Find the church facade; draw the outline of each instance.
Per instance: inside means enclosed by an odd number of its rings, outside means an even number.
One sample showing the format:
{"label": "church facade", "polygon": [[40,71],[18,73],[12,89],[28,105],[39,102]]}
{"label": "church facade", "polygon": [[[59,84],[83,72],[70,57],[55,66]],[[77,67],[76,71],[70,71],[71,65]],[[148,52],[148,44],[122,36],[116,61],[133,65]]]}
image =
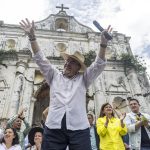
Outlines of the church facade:
{"label": "church facade", "polygon": [[[2,21],[0,21],[0,91],[0,120],[1,126],[11,117],[16,114],[17,114],[20,108],[26,108],[25,115],[30,124],[36,123],[36,124],[40,123],[42,116],[42,112],[49,104],[49,92],[50,88],[44,81],[43,77],[33,59],[33,55],[31,52],[30,42],[24,32],[19,25],[6,24]],[[140,102],[142,111],[150,113],[150,99],[149,92],[150,86],[147,78],[145,72],[141,72],[130,65],[127,61],[123,61],[123,56],[133,56],[129,42],[130,38],[123,34],[114,31],[112,35],[113,36],[113,40],[109,42],[106,54],[107,60],[107,65],[104,71],[90,87],[87,92],[87,112],[91,111],[93,113],[98,117],[101,105],[106,102],[111,103],[117,115],[118,115],[122,112],[129,112],[127,97],[136,97]],[[63,4],[60,11],[56,14],[49,15],[46,19],[36,22],[35,21],[37,39],[40,47],[52,64],[62,71],[63,67],[64,61],[60,56],[60,52],[67,52],[72,53],[77,50],[84,54],[93,51],[98,53],[100,46],[100,33],[96,32],[92,29],[78,22],[73,16],[69,16],[64,9]]]}

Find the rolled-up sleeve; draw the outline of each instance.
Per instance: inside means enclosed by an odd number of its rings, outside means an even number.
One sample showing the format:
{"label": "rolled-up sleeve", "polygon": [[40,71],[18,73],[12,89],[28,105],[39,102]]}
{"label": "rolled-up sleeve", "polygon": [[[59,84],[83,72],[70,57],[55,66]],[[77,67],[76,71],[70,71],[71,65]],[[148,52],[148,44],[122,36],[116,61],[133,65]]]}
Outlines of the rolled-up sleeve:
{"label": "rolled-up sleeve", "polygon": [[48,84],[50,84],[54,74],[55,69],[47,59],[42,51],[38,51],[34,56],[34,61],[35,59],[36,63],[39,67],[41,72],[46,80]]}
{"label": "rolled-up sleeve", "polygon": [[104,69],[104,68],[106,65],[106,61],[102,60],[99,56],[97,56],[94,62],[88,67],[84,73],[84,79],[86,87],[88,88],[91,83],[99,76]]}
{"label": "rolled-up sleeve", "polygon": [[100,117],[97,121],[96,125],[97,129],[97,133],[100,137],[101,134],[101,136],[105,136],[107,132],[107,129],[104,125],[104,123],[101,119]]}

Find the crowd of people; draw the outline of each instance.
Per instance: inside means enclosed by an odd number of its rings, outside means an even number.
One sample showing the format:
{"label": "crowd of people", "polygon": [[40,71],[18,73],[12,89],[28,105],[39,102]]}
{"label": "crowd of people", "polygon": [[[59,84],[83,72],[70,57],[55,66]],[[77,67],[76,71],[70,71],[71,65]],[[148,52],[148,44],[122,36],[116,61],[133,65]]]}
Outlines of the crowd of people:
{"label": "crowd of people", "polygon": [[[140,105],[138,100],[133,98],[128,99],[131,112],[129,113],[125,113],[118,117],[117,118],[110,103],[104,103],[101,107],[99,116],[97,120],[92,112],[88,112],[87,117],[90,125],[89,130],[90,128],[90,140],[91,150],[150,150],[150,115],[140,112]],[[39,126],[33,125],[32,129],[23,116],[23,110],[19,114],[10,119],[7,123],[7,125],[3,132],[0,133],[0,150],[53,150],[50,148],[42,149],[42,144],[43,138],[44,126]],[[56,150],[77,150],[71,148],[68,143],[65,148],[56,148]],[[47,118],[48,112],[48,106],[43,112],[44,118]],[[22,122],[24,122],[25,128],[22,132],[21,128]],[[62,140],[64,139],[59,139]]]}
{"label": "crowd of people", "polygon": [[[150,150],[150,115],[143,113],[140,112],[140,105],[138,100],[134,98],[130,98],[128,101],[131,112],[126,114],[125,113],[117,118],[115,114],[114,113],[112,106],[108,103],[103,104],[100,111],[100,115],[96,122],[96,127],[93,123],[93,119],[94,121],[93,115],[89,114],[88,113],[88,117],[90,124],[91,142],[92,150]],[[93,129],[96,128],[96,130]],[[96,137],[98,136],[99,138]]]}
{"label": "crowd of people", "polygon": [[[34,21],[30,22],[26,19],[20,22],[21,27],[25,32],[28,35],[35,61],[39,67],[41,72],[46,80],[50,87],[50,106],[42,113],[45,117],[45,122],[43,126],[35,126],[31,127],[27,122],[24,116],[24,110],[9,120],[6,128],[1,136],[0,150],[50,150],[123,150],[127,149],[134,150],[150,150],[150,115],[140,112],[140,105],[138,100],[133,98],[129,98],[129,105],[131,109],[131,113],[125,113],[116,118],[111,104],[106,103],[101,106],[99,116],[97,120],[91,113],[86,113],[86,91],[90,85],[102,72],[107,62],[105,56],[107,46],[109,39],[104,35],[111,33],[111,25],[101,33],[100,45],[100,49],[94,62],[88,67],[85,66],[84,61],[84,56],[78,51],[73,52],[72,54],[66,53],[61,53],[61,56],[64,58],[65,62],[63,71],[61,72],[49,62],[40,48],[36,39]],[[26,128],[22,131],[21,129],[22,121]]]}

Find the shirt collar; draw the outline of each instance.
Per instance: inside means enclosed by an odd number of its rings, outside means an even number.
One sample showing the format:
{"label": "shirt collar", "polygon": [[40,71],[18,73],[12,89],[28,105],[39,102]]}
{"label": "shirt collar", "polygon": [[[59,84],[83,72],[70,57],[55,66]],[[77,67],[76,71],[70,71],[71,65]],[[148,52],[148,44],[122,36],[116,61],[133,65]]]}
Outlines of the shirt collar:
{"label": "shirt collar", "polygon": [[[116,117],[112,116],[112,117],[108,119],[111,120],[112,120]],[[106,118],[106,116],[102,117],[105,118]]]}
{"label": "shirt collar", "polygon": [[138,114],[142,114],[139,112],[137,113],[131,112],[132,115],[135,116]]}
{"label": "shirt collar", "polygon": [[62,73],[64,78],[71,79],[71,80],[76,78],[79,74],[79,71],[77,74],[70,78],[66,77],[62,71]]}
{"label": "shirt collar", "polygon": [[[2,144],[6,150],[7,149],[9,148],[6,147],[5,143],[2,143]],[[12,146],[8,149],[15,147],[18,146],[16,144]]]}

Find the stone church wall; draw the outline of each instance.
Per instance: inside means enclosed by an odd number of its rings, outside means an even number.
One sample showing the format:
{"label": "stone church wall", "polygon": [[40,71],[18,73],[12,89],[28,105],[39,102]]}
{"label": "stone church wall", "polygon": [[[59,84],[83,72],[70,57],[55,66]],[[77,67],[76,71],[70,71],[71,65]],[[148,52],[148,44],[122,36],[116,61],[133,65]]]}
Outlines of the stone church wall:
{"label": "stone church wall", "polygon": [[[0,112],[1,124],[14,115],[17,114],[21,107],[26,108],[26,112],[25,113],[26,117],[31,124],[36,122],[33,117],[35,113],[40,113],[40,118],[43,109],[48,105],[48,96],[46,92],[40,92],[40,89],[43,82],[43,78],[38,67],[33,60],[33,55],[30,51],[31,48],[28,39],[22,30],[16,25],[0,24],[0,51],[14,51],[18,54],[18,59],[12,59],[10,56],[2,62],[8,66],[6,67],[0,64]],[[144,75],[139,76],[134,69],[130,69],[126,75],[124,71],[124,66],[120,59],[121,54],[125,53],[132,55],[132,53],[129,42],[130,38],[120,33],[113,31],[113,40],[108,45],[108,49],[106,53],[107,61],[108,62],[105,70],[91,86],[87,93],[87,111],[92,111],[98,118],[101,105],[105,102],[110,102],[118,114],[125,111],[128,112],[129,110],[127,99],[127,97],[137,97],[141,104],[141,109],[145,112],[150,113],[150,96],[143,97],[143,94],[147,93],[150,86],[147,79]],[[37,39],[42,50],[49,59],[58,69],[62,70],[64,61],[60,57],[60,52],[64,52],[66,51],[72,53],[77,50],[84,54],[92,50],[98,53],[100,42],[100,33],[95,32],[90,28],[85,26],[80,23],[73,17],[68,16],[65,12],[60,11],[58,14],[50,16],[44,20],[35,23]],[[40,107],[37,105],[41,105],[41,112],[35,111],[35,106]],[[40,102],[41,98],[43,95],[47,97],[44,102]]]}

